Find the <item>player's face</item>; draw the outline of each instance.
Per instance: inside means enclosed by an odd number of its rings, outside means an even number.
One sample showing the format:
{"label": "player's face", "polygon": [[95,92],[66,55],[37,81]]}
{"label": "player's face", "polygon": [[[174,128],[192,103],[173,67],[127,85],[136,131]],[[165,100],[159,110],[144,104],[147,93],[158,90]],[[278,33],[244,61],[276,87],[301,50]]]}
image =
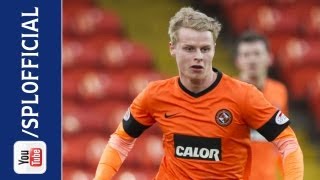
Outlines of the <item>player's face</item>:
{"label": "player's face", "polygon": [[271,58],[270,54],[265,45],[262,41],[257,41],[253,42],[243,42],[239,44],[237,51],[236,64],[238,69],[243,73],[250,77],[257,77],[266,74],[269,66],[271,63]]}
{"label": "player's face", "polygon": [[170,43],[170,52],[172,56],[176,58],[176,60],[179,72],[180,78],[186,78],[192,80],[202,80],[209,77],[212,73],[212,60],[214,56],[215,48],[215,43],[213,40],[213,34],[209,31],[198,31],[188,28],[179,28],[177,35],[177,41],[174,45]]}

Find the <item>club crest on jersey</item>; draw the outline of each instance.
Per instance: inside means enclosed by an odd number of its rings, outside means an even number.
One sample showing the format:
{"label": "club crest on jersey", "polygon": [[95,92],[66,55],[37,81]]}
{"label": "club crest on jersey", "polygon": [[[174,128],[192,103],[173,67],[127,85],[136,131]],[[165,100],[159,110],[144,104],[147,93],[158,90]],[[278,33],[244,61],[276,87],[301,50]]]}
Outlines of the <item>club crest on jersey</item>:
{"label": "club crest on jersey", "polygon": [[219,124],[219,125],[224,127],[230,125],[232,121],[233,117],[230,111],[226,109],[222,109],[218,111],[215,116],[216,123]]}

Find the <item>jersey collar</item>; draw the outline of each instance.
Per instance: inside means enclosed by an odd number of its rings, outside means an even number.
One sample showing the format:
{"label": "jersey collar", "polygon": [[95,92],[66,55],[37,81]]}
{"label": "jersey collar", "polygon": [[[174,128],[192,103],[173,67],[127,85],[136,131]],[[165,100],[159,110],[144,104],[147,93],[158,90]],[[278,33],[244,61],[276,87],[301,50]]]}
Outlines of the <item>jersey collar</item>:
{"label": "jersey collar", "polygon": [[214,72],[218,73],[217,74],[217,77],[215,81],[207,88],[204,90],[200,92],[196,93],[190,91],[184,86],[183,85],[180,80],[180,78],[178,78],[178,83],[180,88],[186,93],[195,98],[197,98],[206,94],[215,88],[219,83],[222,77],[222,73],[217,69],[216,68],[212,68]]}

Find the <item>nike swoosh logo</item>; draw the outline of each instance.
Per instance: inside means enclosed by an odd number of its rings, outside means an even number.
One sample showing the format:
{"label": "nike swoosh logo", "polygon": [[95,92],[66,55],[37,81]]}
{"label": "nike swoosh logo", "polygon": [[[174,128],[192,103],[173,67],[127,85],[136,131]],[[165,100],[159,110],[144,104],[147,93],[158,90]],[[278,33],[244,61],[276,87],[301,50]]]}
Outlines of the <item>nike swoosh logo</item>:
{"label": "nike swoosh logo", "polygon": [[166,118],[170,118],[180,113],[169,114],[165,113],[164,117]]}

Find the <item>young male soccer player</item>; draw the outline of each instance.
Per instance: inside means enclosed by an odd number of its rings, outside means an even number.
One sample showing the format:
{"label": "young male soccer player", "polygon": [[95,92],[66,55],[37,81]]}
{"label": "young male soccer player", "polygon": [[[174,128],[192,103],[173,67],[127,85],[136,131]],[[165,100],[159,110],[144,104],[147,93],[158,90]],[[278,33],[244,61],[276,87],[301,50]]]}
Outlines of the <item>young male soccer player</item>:
{"label": "young male soccer player", "polygon": [[95,179],[110,179],[115,175],[131,149],[135,141],[146,129],[154,124],[158,123],[163,133],[163,139],[164,155],[158,172],[154,179],[168,179],[172,180],[179,179],[246,179],[245,168],[252,162],[247,160],[250,155],[250,128],[258,130],[267,140],[272,141],[283,155],[284,172],[286,179],[303,179],[303,160],[302,153],[294,133],[289,124],[289,119],[280,111],[266,100],[261,92],[252,85],[234,79],[212,67],[212,60],[214,56],[216,41],[222,25],[216,20],[190,8],[182,8],[171,18],[169,27],[170,45],[170,53],[176,59],[179,75],[169,79],[152,82],[135,98],[117,129],[111,136],[102,155],[96,171]]}

